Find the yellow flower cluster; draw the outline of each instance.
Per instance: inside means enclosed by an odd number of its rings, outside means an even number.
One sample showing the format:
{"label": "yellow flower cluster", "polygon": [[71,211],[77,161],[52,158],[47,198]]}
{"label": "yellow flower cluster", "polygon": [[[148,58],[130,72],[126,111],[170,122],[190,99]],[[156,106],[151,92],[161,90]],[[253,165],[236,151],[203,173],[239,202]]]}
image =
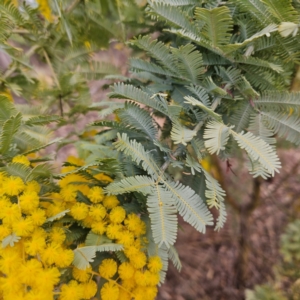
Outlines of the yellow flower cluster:
{"label": "yellow flower cluster", "polygon": [[[100,186],[91,185],[91,181],[79,174],[72,172],[58,182],[59,187],[56,192],[42,194],[41,185],[36,181],[25,182],[19,177],[0,173],[0,240],[2,244],[0,248],[0,300],[7,300],[79,300],[92,298],[97,293],[97,285],[94,280],[96,276],[100,276],[106,280],[100,291],[102,300],[119,300],[134,299],[153,300],[157,293],[157,285],[160,279],[159,273],[162,268],[162,262],[158,256],[148,258],[145,252],[145,246],[147,242],[144,236],[146,232],[146,224],[134,213],[127,214],[116,196],[106,196]],[[72,265],[74,254],[73,250],[75,245],[68,242],[66,233],[71,231],[67,222],[60,222],[59,217],[63,215],[67,213],[73,218],[74,222],[96,234],[105,236],[115,243],[124,245],[124,254],[127,260],[120,263],[113,253],[110,258],[102,260],[97,273],[90,267],[85,270],[78,269]],[[100,181],[104,185],[112,181],[110,177],[104,174],[93,174],[94,178]],[[31,166],[29,160],[23,156],[17,156],[11,162]],[[77,166],[82,166],[84,162],[71,156],[67,162]],[[69,166],[63,168],[63,172],[73,171],[77,167]]]}
{"label": "yellow flower cluster", "polygon": [[44,17],[44,18],[50,22],[52,22],[52,17],[51,10],[48,0],[37,0],[37,1],[39,5],[39,9],[41,13]]}
{"label": "yellow flower cluster", "polygon": [[[145,242],[146,224],[134,213],[127,214],[125,210],[120,204],[116,196],[108,196],[104,195],[102,187],[96,186],[89,188],[86,184],[84,188],[81,184],[87,181],[84,177],[78,174],[70,174],[60,181],[61,191],[60,193],[61,201],[59,205],[62,209],[70,209],[70,214],[86,228],[91,228],[91,231],[99,235],[105,235],[115,243],[124,245],[124,251],[127,261],[120,264],[115,257],[103,260],[99,267],[99,275],[107,281],[100,290],[102,300],[128,300],[133,299],[154,300],[157,294],[157,286],[160,280],[159,272],[162,270],[162,263],[160,257],[156,256],[148,258],[145,252]],[[78,190],[86,196],[91,203],[77,202],[75,198]],[[99,180],[110,182],[109,177],[102,174],[94,176]],[[84,163],[73,159],[68,161],[78,166]],[[62,170],[66,172],[72,171],[73,167],[67,167]],[[85,271],[81,271],[84,277]]]}

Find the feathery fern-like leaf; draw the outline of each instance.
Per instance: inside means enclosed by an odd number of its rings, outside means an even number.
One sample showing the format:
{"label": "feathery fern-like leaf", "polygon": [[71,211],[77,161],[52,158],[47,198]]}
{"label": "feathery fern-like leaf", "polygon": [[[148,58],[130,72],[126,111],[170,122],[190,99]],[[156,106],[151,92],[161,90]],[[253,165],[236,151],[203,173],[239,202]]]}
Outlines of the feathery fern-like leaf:
{"label": "feathery fern-like leaf", "polygon": [[217,47],[228,44],[230,40],[231,34],[233,27],[233,22],[230,13],[229,8],[225,6],[221,6],[210,10],[204,8],[196,7],[195,11],[195,15],[196,19],[206,23],[201,30],[201,34],[209,41],[210,41],[213,47]]}
{"label": "feathery fern-like leaf", "polygon": [[150,194],[150,187],[155,184],[154,180],[151,177],[138,175],[133,177],[128,177],[118,182],[114,182],[108,185],[105,189],[105,191],[109,194],[117,195],[119,194],[128,193],[136,191],[143,193],[145,195]]}
{"label": "feathery fern-like leaf", "polygon": [[156,185],[156,186],[152,188],[151,194],[147,197],[147,205],[149,214],[151,221],[151,227],[155,243],[160,247],[164,245],[168,248],[175,243],[177,235],[177,212],[174,201],[170,192],[160,185]]}
{"label": "feathery fern-like leaf", "polygon": [[169,181],[164,181],[165,186],[171,193],[176,205],[178,211],[185,221],[189,223],[194,227],[200,232],[205,233],[207,225],[213,225],[213,220],[212,215],[207,208],[204,203],[200,196],[195,193],[191,188],[182,184],[178,182],[177,183]]}
{"label": "feathery fern-like leaf", "polygon": [[159,168],[150,154],[146,152],[143,146],[135,140],[129,140],[129,139],[126,134],[123,133],[122,136],[118,133],[118,141],[114,143],[114,147],[119,151],[123,151],[126,155],[131,157],[133,161],[134,161],[138,164],[142,163],[141,164],[144,170],[148,172],[151,176],[156,177],[158,176],[160,172]]}
{"label": "feathery fern-like leaf", "polygon": [[2,127],[0,139],[0,151],[4,156],[9,150],[9,148],[13,140],[14,135],[19,129],[21,125],[22,120],[22,116],[21,113],[16,114],[18,115],[12,116],[6,121],[4,123]]}
{"label": "feathery fern-like leaf", "polygon": [[197,131],[193,130],[191,130],[180,124],[176,122],[177,123],[173,123],[172,128],[171,134],[171,138],[174,142],[174,144],[180,144],[187,145],[188,141],[189,143],[197,133]]}
{"label": "feathery fern-like leaf", "polygon": [[248,132],[246,134],[242,132],[241,133],[237,133],[230,129],[231,134],[238,143],[241,148],[246,150],[251,159],[254,161],[258,160],[267,171],[274,177],[275,172],[279,172],[279,168],[281,168],[281,164],[277,155],[273,148],[262,139],[253,135],[252,133]]}
{"label": "feathery fern-like leaf", "polygon": [[209,121],[211,122],[208,122],[204,131],[205,146],[208,150],[210,154],[215,154],[213,153],[219,154],[220,151],[225,149],[225,147],[229,138],[230,132],[230,128],[223,124],[223,123],[213,121]]}

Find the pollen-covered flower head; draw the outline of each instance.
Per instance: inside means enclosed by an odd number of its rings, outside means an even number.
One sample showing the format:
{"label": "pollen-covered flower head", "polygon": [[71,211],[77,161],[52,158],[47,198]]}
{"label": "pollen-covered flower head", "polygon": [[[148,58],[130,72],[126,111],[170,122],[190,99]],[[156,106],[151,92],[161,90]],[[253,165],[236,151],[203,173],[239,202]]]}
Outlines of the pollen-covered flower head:
{"label": "pollen-covered flower head", "polygon": [[106,196],[104,200],[103,201],[103,205],[108,209],[112,209],[117,206],[118,206],[120,202],[119,201],[115,195],[109,195],[111,196]]}
{"label": "pollen-covered flower head", "polygon": [[97,186],[90,188],[89,192],[87,196],[90,200],[90,201],[94,203],[98,203],[102,201],[103,201],[104,197],[104,192],[102,188],[98,186]]}
{"label": "pollen-covered flower head", "polygon": [[104,284],[100,292],[101,294],[101,299],[104,300],[118,300],[119,298],[119,289],[117,285],[112,282],[108,282]]}
{"label": "pollen-covered flower head", "polygon": [[126,212],[124,208],[120,206],[117,206],[112,209],[109,215],[110,219],[112,223],[120,223],[124,220],[126,216]]}
{"label": "pollen-covered flower head", "polygon": [[71,210],[71,214],[74,218],[74,219],[78,220],[82,220],[87,217],[89,211],[88,207],[85,203],[79,202],[76,203],[76,204],[72,206]]}
{"label": "pollen-covered flower head", "polygon": [[26,166],[30,166],[30,162],[26,156],[22,155],[17,155],[19,156],[15,156],[12,160],[13,163],[18,163],[22,164]]}
{"label": "pollen-covered flower head", "polygon": [[111,278],[116,274],[117,270],[117,264],[115,260],[111,259],[104,259],[101,263],[99,267],[99,273],[103,278],[107,278],[107,279]]}
{"label": "pollen-covered flower head", "polygon": [[153,256],[149,258],[149,260],[148,265],[147,265],[150,271],[154,273],[157,273],[161,271],[163,266],[161,259],[159,256]]}
{"label": "pollen-covered flower head", "polygon": [[124,262],[119,266],[118,271],[119,277],[123,280],[129,279],[133,277],[135,270],[133,266],[128,262]]}
{"label": "pollen-covered flower head", "polygon": [[7,177],[3,183],[3,189],[4,193],[10,196],[14,196],[18,195],[25,189],[25,185],[23,181],[20,177],[13,176],[9,176],[8,179]]}

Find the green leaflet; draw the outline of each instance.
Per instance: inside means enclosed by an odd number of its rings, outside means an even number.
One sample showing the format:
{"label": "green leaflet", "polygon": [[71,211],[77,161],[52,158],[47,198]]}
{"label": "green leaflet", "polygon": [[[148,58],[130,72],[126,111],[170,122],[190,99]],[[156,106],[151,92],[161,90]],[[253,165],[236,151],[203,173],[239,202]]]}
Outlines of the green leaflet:
{"label": "green leaflet", "polygon": [[160,185],[156,185],[151,189],[151,193],[147,199],[147,205],[149,214],[151,221],[151,227],[155,243],[160,247],[164,245],[168,248],[175,243],[177,235],[177,211],[174,204],[174,200],[171,193],[162,186]]}
{"label": "green leaflet", "polygon": [[205,140],[205,146],[209,152],[211,154],[215,154],[213,153],[219,154],[220,151],[225,149],[225,147],[229,138],[230,133],[229,131],[229,127],[221,123],[220,123],[212,121],[208,123],[207,124],[203,136]]}
{"label": "green leaflet", "polygon": [[141,163],[141,165],[145,171],[147,171],[152,177],[157,178],[160,172],[158,167],[153,159],[150,154],[146,152],[142,145],[134,140],[133,141],[128,138],[126,134],[122,134],[122,137],[119,133],[118,136],[118,141],[114,143],[115,148],[119,151],[121,151],[132,158],[132,160],[139,164]]}
{"label": "green leaflet", "polygon": [[206,225],[213,225],[212,219],[213,221],[212,215],[207,208],[204,203],[200,196],[195,193],[191,188],[182,184],[178,182],[177,183],[169,181],[165,181],[164,183],[167,189],[170,191],[175,202],[176,207],[178,211],[185,221],[189,223],[199,231],[204,233],[206,230]]}
{"label": "green leaflet", "polygon": [[114,182],[108,185],[105,189],[107,193],[116,195],[125,193],[129,193],[135,191],[141,192],[145,195],[151,194],[151,190],[150,186],[155,184],[155,182],[151,177],[138,175],[133,177],[128,177],[118,182]]}
{"label": "green leaflet", "polygon": [[123,249],[123,246],[119,244],[109,243],[97,246],[89,246],[78,248],[77,247],[74,251],[73,249],[74,254],[74,258],[72,264],[79,269],[84,270],[89,267],[90,263],[94,260],[97,251],[103,252],[104,251],[119,251]]}
{"label": "green leaflet", "polygon": [[274,151],[272,147],[263,140],[258,137],[254,136],[252,133],[248,132],[245,135],[243,132],[237,133],[231,130],[230,132],[241,148],[246,150],[250,158],[254,161],[258,160],[265,169],[273,176],[275,175],[275,172],[279,172],[279,168],[281,168],[281,164],[277,155]]}
{"label": "green leaflet", "polygon": [[12,143],[14,134],[18,131],[21,125],[22,117],[20,113],[19,113],[14,116],[12,116],[6,121],[4,123],[1,130],[0,143],[0,153],[3,155],[7,154],[8,151],[11,144]]}

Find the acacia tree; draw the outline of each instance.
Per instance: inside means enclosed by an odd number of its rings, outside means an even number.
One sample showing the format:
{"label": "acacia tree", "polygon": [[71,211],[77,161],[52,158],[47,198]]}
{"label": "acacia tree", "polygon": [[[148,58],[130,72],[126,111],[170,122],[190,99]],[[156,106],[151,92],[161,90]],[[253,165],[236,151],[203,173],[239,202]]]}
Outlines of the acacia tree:
{"label": "acacia tree", "polygon": [[[276,137],[282,137],[298,145],[300,140],[299,93],[288,93],[295,66],[299,61],[298,42],[299,5],[290,1],[236,1],[232,2],[183,0],[148,1],[146,13],[164,29],[156,40],[144,33],[131,40],[130,44],[144,52],[146,58],[131,58],[130,63],[131,76],[111,86],[110,98],[126,99],[125,102],[110,103],[109,109],[116,114],[116,121],[102,120],[94,123],[95,128],[104,127],[92,141],[77,142],[85,162],[70,160],[61,174],[50,174],[49,165],[27,166],[17,156],[36,152],[46,145],[38,138],[43,135],[41,126],[61,119],[54,116],[28,116],[14,108],[3,95],[2,101],[1,138],[1,157],[5,176],[18,176],[27,184],[34,179],[39,180],[42,188],[39,193],[41,208],[49,217],[38,226],[51,232],[58,223],[69,233],[71,243],[63,246],[72,251],[65,264],[58,259],[51,262],[45,253],[52,245],[47,239],[44,248],[30,253],[25,251],[27,261],[40,260],[46,265],[67,268],[71,263],[91,276],[100,276],[97,287],[103,300],[123,297],[139,299],[148,291],[148,299],[154,299],[156,294],[155,285],[164,281],[169,259],[180,269],[180,262],[174,245],[178,228],[177,214],[203,234],[209,225],[221,230],[226,220],[225,191],[215,178],[202,167],[201,162],[206,156],[216,155],[227,162],[241,150],[247,157],[247,167],[253,176],[265,179],[280,171],[281,165],[276,152]],[[82,76],[89,74],[108,74],[112,71],[88,59],[93,41],[98,47],[100,42],[94,36],[99,20],[94,16],[102,6],[96,1],[59,2],[54,0],[48,11],[24,5],[20,7],[1,1],[2,19],[7,23],[0,28],[1,47],[10,56],[12,63],[2,77],[2,86],[28,98],[38,99],[45,94],[49,105],[69,103],[68,115],[62,115],[68,123],[70,118],[95,108],[95,104],[86,104],[87,86]],[[34,53],[44,59],[52,75],[53,85],[41,92],[39,81],[33,80],[28,71],[31,67],[29,58]],[[20,241],[29,243],[28,235],[33,229],[22,232],[11,221],[8,230],[2,237],[4,249],[17,247]],[[74,279],[80,281],[79,275],[62,272],[59,299],[68,299],[67,292],[82,288]],[[3,190],[3,194],[10,197],[11,207],[25,192],[25,187],[15,191]],[[11,41],[30,44],[30,48],[21,59],[16,54],[19,50]],[[33,212],[24,208],[19,217],[25,220]],[[8,300],[10,293],[3,284],[2,292]],[[219,215],[215,221],[211,209],[219,210]],[[132,278],[134,270],[136,275],[131,287],[127,280]],[[47,293],[59,285],[57,279]],[[117,12],[120,17],[120,3],[116,1]],[[81,19],[91,21],[91,28],[84,23]],[[58,187],[52,177],[61,180]],[[42,202],[46,199],[52,203],[47,206]],[[20,282],[33,287],[34,283]],[[2,273],[7,275],[9,271],[3,269]],[[6,229],[4,216],[2,226]],[[55,193],[61,196],[58,202]],[[143,229],[136,233],[137,226]],[[41,11],[45,19],[39,18]],[[104,211],[99,205],[103,201]],[[85,298],[80,292],[78,297]]]}

